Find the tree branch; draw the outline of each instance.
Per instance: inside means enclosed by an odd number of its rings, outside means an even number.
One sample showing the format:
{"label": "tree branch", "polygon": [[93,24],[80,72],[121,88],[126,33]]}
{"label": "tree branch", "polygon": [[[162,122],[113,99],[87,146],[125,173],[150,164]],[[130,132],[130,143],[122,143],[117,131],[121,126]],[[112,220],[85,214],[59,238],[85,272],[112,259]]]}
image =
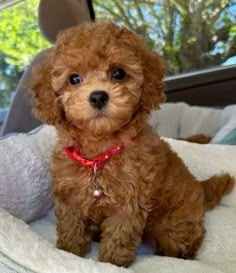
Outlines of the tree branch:
{"label": "tree branch", "polygon": [[226,25],[221,28],[216,30],[214,37],[216,38],[216,39],[215,43],[219,41],[223,41],[224,42],[228,41],[230,30],[230,25]]}
{"label": "tree branch", "polygon": [[117,0],[113,0],[116,6],[120,12],[123,17],[122,18],[124,17],[126,25],[131,29],[133,29],[133,26],[130,22],[128,17],[127,17],[125,12],[123,8]]}
{"label": "tree branch", "polygon": [[138,14],[143,24],[146,25],[146,24],[142,11],[140,7],[140,2],[139,2],[136,0],[134,0],[134,3]]}
{"label": "tree branch", "polygon": [[118,13],[114,12],[112,8],[110,8],[106,5],[101,4],[99,3],[95,0],[94,1],[94,3],[103,9],[108,12],[108,14],[112,15],[114,18],[115,19],[121,22],[123,22],[127,25],[133,30],[134,30],[132,25],[130,23],[127,17],[125,16],[127,15],[123,16],[119,15]]}
{"label": "tree branch", "polygon": [[229,4],[228,4],[224,7],[223,7],[218,4],[218,6],[214,8],[214,11],[210,17],[207,23],[210,26],[214,25],[214,23],[218,20],[220,15],[225,9],[225,8],[229,7]]}

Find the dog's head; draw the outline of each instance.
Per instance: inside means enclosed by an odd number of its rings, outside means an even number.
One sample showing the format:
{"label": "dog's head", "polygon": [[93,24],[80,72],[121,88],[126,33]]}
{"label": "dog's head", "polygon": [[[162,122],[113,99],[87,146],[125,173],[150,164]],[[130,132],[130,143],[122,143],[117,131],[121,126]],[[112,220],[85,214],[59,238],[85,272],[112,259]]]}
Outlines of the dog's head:
{"label": "dog's head", "polygon": [[83,128],[91,131],[95,134],[111,133],[115,132],[129,123],[138,112],[148,113],[165,100],[162,80],[165,71],[165,67],[159,57],[147,49],[142,39],[125,28],[121,28],[110,22],[88,23],[68,29],[59,35],[55,48],[49,53],[41,66],[35,69],[32,89],[36,116],[44,122],[55,125],[60,124],[70,124],[79,129]]}

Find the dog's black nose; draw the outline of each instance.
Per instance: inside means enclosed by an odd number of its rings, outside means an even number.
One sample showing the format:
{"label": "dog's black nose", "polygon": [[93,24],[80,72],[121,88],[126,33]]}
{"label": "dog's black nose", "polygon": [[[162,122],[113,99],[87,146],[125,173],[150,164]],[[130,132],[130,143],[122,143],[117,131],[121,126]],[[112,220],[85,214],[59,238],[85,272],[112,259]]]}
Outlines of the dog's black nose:
{"label": "dog's black nose", "polygon": [[96,91],[95,91],[90,94],[89,99],[90,104],[95,108],[101,109],[102,108],[106,105],[109,99],[109,97],[107,93],[107,92],[100,90]]}

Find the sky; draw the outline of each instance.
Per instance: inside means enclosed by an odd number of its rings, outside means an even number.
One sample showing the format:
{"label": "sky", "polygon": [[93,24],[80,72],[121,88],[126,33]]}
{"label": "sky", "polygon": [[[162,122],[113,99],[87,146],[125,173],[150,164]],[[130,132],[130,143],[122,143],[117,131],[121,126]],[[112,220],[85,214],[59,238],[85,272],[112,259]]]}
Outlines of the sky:
{"label": "sky", "polygon": [[227,62],[226,60],[222,65],[231,65],[236,64],[236,56],[234,56],[228,59],[227,58]]}

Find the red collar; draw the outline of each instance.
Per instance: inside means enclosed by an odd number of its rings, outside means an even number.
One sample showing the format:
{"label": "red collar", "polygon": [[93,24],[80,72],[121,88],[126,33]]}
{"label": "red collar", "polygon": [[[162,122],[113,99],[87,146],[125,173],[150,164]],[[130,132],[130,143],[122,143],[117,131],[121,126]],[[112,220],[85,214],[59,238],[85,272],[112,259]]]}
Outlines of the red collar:
{"label": "red collar", "polygon": [[119,145],[115,145],[109,148],[102,154],[96,158],[92,160],[89,160],[81,156],[80,154],[78,145],[77,145],[70,147],[66,147],[64,148],[66,153],[69,158],[78,162],[90,169],[94,170],[96,163],[96,170],[100,170],[104,167],[106,163],[112,156],[113,155],[115,155],[122,151],[124,149],[124,145],[122,144],[117,144]]}

